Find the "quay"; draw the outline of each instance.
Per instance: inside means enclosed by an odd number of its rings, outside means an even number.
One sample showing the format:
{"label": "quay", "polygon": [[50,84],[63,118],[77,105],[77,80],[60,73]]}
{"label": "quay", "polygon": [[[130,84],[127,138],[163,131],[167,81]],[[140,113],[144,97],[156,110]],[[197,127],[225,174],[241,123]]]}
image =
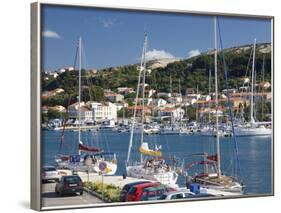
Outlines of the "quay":
{"label": "quay", "polygon": [[[102,182],[102,177],[103,179],[103,183],[106,184],[112,184],[118,187],[122,188],[125,184],[141,181],[147,181],[147,179],[142,179],[130,177],[123,178],[123,176],[116,176],[118,175],[110,176],[104,175],[103,177],[97,173],[92,173],[82,172],[78,172],[78,177],[79,175],[83,182],[88,181],[98,182]],[[208,193],[213,195],[217,197],[230,196],[241,196],[241,193],[234,192],[230,192],[213,189],[207,189]],[[61,175],[70,175],[73,173],[69,170],[58,170]],[[175,185],[171,187],[173,187],[178,190],[183,189],[187,189],[184,187],[180,187],[177,185]],[[148,180],[152,182],[154,181]]]}
{"label": "quay", "polygon": [[[104,175],[103,177],[97,173],[89,173],[89,174],[86,172],[78,172],[78,177],[79,175],[83,182],[87,181],[102,182],[102,177],[105,184],[112,184],[121,188],[125,185],[129,183],[131,183],[139,181],[146,181],[146,179],[141,179],[130,177],[126,177],[124,180],[123,176],[119,176],[113,175],[115,176]],[[69,170],[58,170],[61,175],[71,175],[73,171]]]}

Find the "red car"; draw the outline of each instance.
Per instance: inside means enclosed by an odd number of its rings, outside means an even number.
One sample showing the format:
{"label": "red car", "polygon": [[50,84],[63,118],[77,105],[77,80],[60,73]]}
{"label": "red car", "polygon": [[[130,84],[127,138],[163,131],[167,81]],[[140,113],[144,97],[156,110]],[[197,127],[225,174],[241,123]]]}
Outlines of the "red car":
{"label": "red car", "polygon": [[130,201],[140,201],[142,196],[142,193],[145,188],[152,187],[160,186],[162,184],[158,182],[153,182],[155,183],[145,183],[133,186],[129,191],[127,195],[127,199],[125,200]]}

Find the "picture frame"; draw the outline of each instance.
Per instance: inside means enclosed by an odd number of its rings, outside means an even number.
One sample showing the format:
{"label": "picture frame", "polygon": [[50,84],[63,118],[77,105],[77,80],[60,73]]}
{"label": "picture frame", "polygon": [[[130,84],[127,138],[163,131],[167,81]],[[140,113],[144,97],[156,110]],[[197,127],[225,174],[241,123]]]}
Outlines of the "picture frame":
{"label": "picture frame", "polygon": [[[102,207],[111,206],[129,205],[152,204],[165,202],[182,202],[200,200],[240,198],[262,196],[270,196],[274,195],[274,107],[274,93],[273,89],[274,81],[274,37],[273,39],[274,31],[274,17],[269,16],[238,14],[231,14],[207,12],[176,10],[167,10],[151,8],[138,8],[116,7],[111,7],[95,5],[77,4],[68,4],[36,2],[31,4],[31,127],[32,125],[31,132],[31,208],[38,211],[43,210],[63,209],[72,208]],[[266,147],[270,153],[270,156],[266,156],[269,161],[266,165],[270,167],[268,174],[270,174],[269,180],[270,182],[267,186],[269,192],[263,193],[236,194],[229,196],[225,195],[217,197],[207,196],[205,197],[185,199],[173,200],[152,200],[140,202],[107,202],[103,194],[96,193],[93,189],[91,193],[88,191],[91,187],[84,186],[83,190],[91,196],[101,199],[105,203],[94,203],[72,205],[61,203],[57,205],[46,205],[44,198],[41,193],[44,193],[44,188],[42,182],[43,175],[42,171],[45,160],[44,155],[45,151],[42,143],[45,139],[43,135],[42,125],[43,121],[42,96],[43,89],[42,82],[42,74],[45,68],[46,58],[45,48],[49,45],[45,42],[43,37],[44,25],[48,19],[44,11],[47,7],[53,9],[58,8],[62,10],[67,9],[71,9],[75,12],[76,9],[84,11],[91,11],[100,10],[105,12],[103,13],[111,12],[118,13],[124,13],[128,12],[133,18],[134,13],[143,13],[146,15],[157,15],[161,18],[162,15],[170,16],[194,16],[200,18],[201,16],[206,17],[214,16],[231,19],[240,18],[244,20],[246,19],[265,20],[269,22],[270,30],[269,52],[266,52],[269,58],[268,61],[270,67],[269,76],[266,78],[270,80],[269,92],[271,96],[268,100],[272,104],[269,106],[270,112],[270,128],[271,132],[269,141],[270,145]],[[156,150],[152,150],[147,144],[142,146],[140,152],[144,155],[154,153],[157,157],[158,149],[162,144],[158,147],[155,145]],[[103,171],[107,169],[108,163],[104,165],[105,160],[104,160],[98,164],[99,172],[99,177],[102,178],[102,183],[108,176],[103,174]],[[213,160],[215,164],[220,165],[218,155],[212,155],[208,156],[202,155],[203,158],[208,161],[207,166]],[[218,102],[214,102],[216,109],[213,125],[215,129],[215,116],[219,121],[218,110]],[[79,133],[80,136],[81,125],[80,123],[81,119],[81,112],[75,114],[78,121]],[[92,150],[87,146],[81,145],[79,143],[79,149],[85,152],[89,152]],[[80,40],[76,51],[78,51],[78,58],[81,51],[80,57],[82,56],[82,41]],[[140,58],[136,58],[135,62],[139,67],[143,67],[147,66],[143,62],[144,58],[140,64]],[[222,71],[227,65],[227,61],[221,58],[221,66],[219,69]],[[130,175],[120,172],[118,177],[127,180]],[[114,24],[107,20],[108,22],[101,23],[106,28]],[[205,53],[210,55],[215,54],[212,50],[207,50],[205,47]],[[143,49],[146,49],[146,33],[145,33],[144,40]],[[144,26],[144,32],[149,31],[149,26]],[[223,136],[218,136],[220,130],[217,130],[216,137],[219,138]],[[147,51],[143,53],[139,53],[137,57],[140,55],[146,55]],[[237,127],[232,127],[235,129],[231,134],[235,134]],[[127,183],[132,183],[138,181],[134,179]],[[256,78],[252,73],[251,81]],[[81,107],[81,102],[83,98],[79,102],[79,110]],[[136,178],[137,179],[150,179],[142,177]],[[131,124],[137,122],[136,117]],[[253,101],[254,98],[249,98],[249,102]],[[132,107],[132,111],[133,109],[137,112],[136,107]],[[219,57],[223,58],[223,53],[220,52],[221,56]],[[53,34],[53,36],[61,37],[59,35]],[[171,94],[175,92],[171,88]],[[196,184],[191,187],[199,187]],[[117,103],[119,101],[112,101],[113,103]],[[164,111],[163,116],[168,112]],[[229,93],[229,88],[227,88],[227,93]],[[218,43],[222,42],[216,39]],[[177,61],[186,60],[184,59],[177,60]],[[217,124],[217,128],[219,129],[219,124]],[[137,95],[136,100],[140,97]],[[218,173],[219,176],[224,174]],[[196,161],[202,163],[204,161]],[[115,181],[114,177],[111,181]],[[226,177],[226,181],[230,181]],[[221,34],[217,31],[216,29],[217,34]],[[74,70],[77,67],[73,66]],[[145,85],[145,80],[142,85]],[[225,105],[226,109],[229,106]],[[193,166],[194,165],[188,164],[189,166]],[[180,186],[185,188],[185,185]],[[250,49],[252,47],[249,43]],[[80,59],[80,66],[82,60]],[[232,135],[231,138],[236,137]],[[119,159],[118,161],[118,168],[119,166]],[[219,27],[216,23],[215,26]],[[79,64],[78,62],[73,62],[75,63]],[[140,72],[140,78],[142,77]],[[199,101],[198,104],[198,109],[199,108]],[[61,135],[56,138],[60,138]],[[80,143],[80,137],[79,135],[79,141]],[[214,139],[215,142],[218,139]],[[220,152],[220,149],[216,151]],[[86,166],[86,161],[84,161],[84,162]],[[150,160],[148,163],[152,163]],[[217,168],[220,172],[220,168]],[[84,178],[87,178],[86,174]],[[151,185],[150,187],[156,187]],[[149,194],[151,192],[145,192]],[[53,197],[53,194],[49,196]],[[144,111],[145,108],[141,109]],[[134,114],[133,111],[131,116]],[[85,183],[86,181],[82,178]],[[161,91],[156,91],[160,93]],[[230,111],[234,109],[231,108]],[[135,128],[131,126],[130,128]],[[59,129],[63,131],[65,130]],[[181,159],[182,163],[183,159]],[[198,95],[198,88],[197,93]]]}

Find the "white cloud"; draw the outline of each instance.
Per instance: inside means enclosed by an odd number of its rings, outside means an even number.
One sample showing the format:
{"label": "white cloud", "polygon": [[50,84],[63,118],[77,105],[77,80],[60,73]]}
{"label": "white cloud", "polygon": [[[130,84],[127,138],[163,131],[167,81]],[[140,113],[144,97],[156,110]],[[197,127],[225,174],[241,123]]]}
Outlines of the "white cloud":
{"label": "white cloud", "polygon": [[61,37],[57,32],[49,30],[44,30],[42,34],[44,37],[50,38],[61,39]]}
{"label": "white cloud", "polygon": [[195,50],[190,50],[188,53],[188,58],[189,58],[199,55],[200,53],[199,49],[193,49]]}
{"label": "white cloud", "polygon": [[112,26],[113,25],[113,21],[111,20],[102,20],[101,22],[104,28],[108,28]]}
{"label": "white cloud", "polygon": [[146,59],[149,60],[164,59],[168,59],[175,58],[175,56],[174,56],[170,53],[163,50],[159,50],[153,49],[153,50],[146,52]]}

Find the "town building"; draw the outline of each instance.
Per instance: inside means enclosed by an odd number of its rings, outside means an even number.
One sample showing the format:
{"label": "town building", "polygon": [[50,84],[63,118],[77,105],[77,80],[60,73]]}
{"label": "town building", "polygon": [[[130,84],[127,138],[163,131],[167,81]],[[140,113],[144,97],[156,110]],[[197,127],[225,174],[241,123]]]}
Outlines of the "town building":
{"label": "town building", "polygon": [[174,108],[176,107],[170,108],[166,107],[166,108],[159,109],[158,112],[158,117],[162,118],[160,119],[167,118],[171,118],[173,120],[179,120],[183,118],[185,113],[184,109],[183,109],[179,107],[178,107]]}
{"label": "town building", "polygon": [[66,112],[66,108],[65,107],[60,105],[55,105],[57,106],[51,106],[47,108],[58,112]]}
{"label": "town building", "polygon": [[164,99],[160,98],[156,99],[154,99],[151,101],[151,105],[153,105],[157,107],[162,107],[166,105],[167,103],[168,102]]}
{"label": "town building", "polygon": [[157,97],[160,97],[158,98],[163,97],[168,98],[172,96],[171,93],[162,92],[158,92],[160,93],[157,93]]}
{"label": "town building", "polygon": [[49,91],[43,91],[42,94],[42,99],[46,99],[56,95],[64,92],[64,89],[60,88],[56,88],[56,89]]}
{"label": "town building", "polygon": [[121,87],[117,88],[118,93],[128,95],[126,94],[135,93],[134,89],[133,88],[125,87]]}
{"label": "town building", "polygon": [[[80,105],[80,117],[81,123],[88,122],[92,122],[93,120],[93,114],[91,109],[87,104],[86,106],[85,102],[81,102]],[[79,103],[77,102],[68,106],[68,117],[71,119],[76,119],[76,121],[79,117],[78,110],[79,112]]]}
{"label": "town building", "polygon": [[145,106],[144,107],[144,108],[140,105],[137,106],[136,107],[134,106],[130,106],[126,108],[127,112],[127,113],[129,116],[133,116],[135,108],[136,110],[136,117],[141,117],[142,115],[143,108],[144,110],[145,115],[151,115],[151,109],[149,107]]}
{"label": "town building", "polygon": [[91,109],[93,113],[93,120],[96,122],[101,122],[109,120],[112,120],[117,121],[117,106],[114,104],[110,102],[99,103],[97,102],[87,102],[87,104]]}
{"label": "town building", "polygon": [[110,91],[107,92],[106,91],[104,95],[107,100],[113,102],[122,102],[124,100],[124,96],[120,94]]}

